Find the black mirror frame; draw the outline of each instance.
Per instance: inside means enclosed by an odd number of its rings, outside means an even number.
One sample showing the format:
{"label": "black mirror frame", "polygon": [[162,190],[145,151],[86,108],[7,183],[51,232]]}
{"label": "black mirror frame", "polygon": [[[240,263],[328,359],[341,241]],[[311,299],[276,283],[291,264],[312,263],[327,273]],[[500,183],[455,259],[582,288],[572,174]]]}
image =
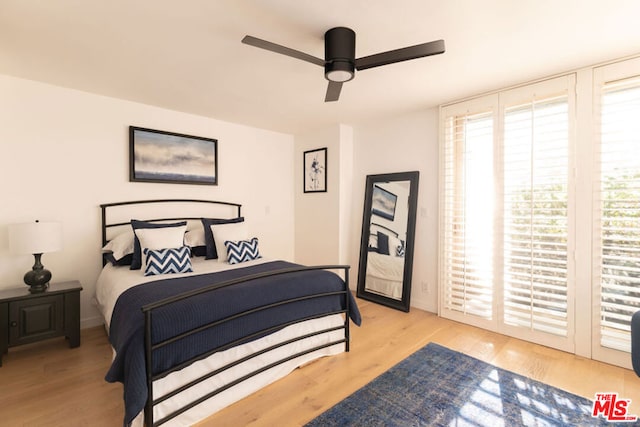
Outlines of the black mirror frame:
{"label": "black mirror frame", "polygon": [[[366,180],[361,241],[357,291],[357,297],[384,305],[406,312],[410,311],[410,301],[414,251],[415,243],[415,232],[419,177],[419,171],[368,175]],[[372,210],[372,197],[374,184],[378,182],[389,182],[392,181],[410,181],[408,208],[407,231],[405,249],[405,260],[403,278],[402,298],[398,300],[367,291],[365,287],[366,270],[368,254],[368,249]]]}

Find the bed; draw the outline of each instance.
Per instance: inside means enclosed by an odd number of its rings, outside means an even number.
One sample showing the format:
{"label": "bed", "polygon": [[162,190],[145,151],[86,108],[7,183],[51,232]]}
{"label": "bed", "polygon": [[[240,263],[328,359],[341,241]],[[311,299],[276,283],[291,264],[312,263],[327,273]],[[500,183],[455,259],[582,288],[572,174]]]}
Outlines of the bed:
{"label": "bed", "polygon": [[366,289],[371,292],[374,292],[391,298],[398,299],[402,299],[404,264],[404,259],[399,257],[375,252],[369,252],[367,260]]}
{"label": "bed", "polygon": [[370,226],[370,234],[367,257],[366,276],[365,282],[367,291],[374,292],[391,298],[398,299],[402,299],[404,270],[405,266],[404,249],[404,242],[399,237],[398,233],[388,227],[372,222]]}
{"label": "bed", "polygon": [[96,285],[96,302],[103,316],[114,354],[112,364],[106,376],[107,381],[123,383],[125,406],[124,425],[191,425],[232,403],[287,375],[293,370],[321,357],[335,355],[349,350],[349,319],[359,326],[361,321],[357,306],[349,289],[349,266],[303,266],[263,256],[259,250],[258,239],[250,233],[249,221],[241,215],[241,205],[235,203],[184,199],[166,199],[101,204],[104,266]]}

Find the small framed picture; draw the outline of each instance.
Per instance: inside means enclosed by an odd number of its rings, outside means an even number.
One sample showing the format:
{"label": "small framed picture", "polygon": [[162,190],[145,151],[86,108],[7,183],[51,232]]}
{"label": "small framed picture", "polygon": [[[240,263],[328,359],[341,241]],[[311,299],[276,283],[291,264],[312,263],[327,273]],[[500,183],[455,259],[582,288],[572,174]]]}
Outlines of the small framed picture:
{"label": "small framed picture", "polygon": [[377,185],[374,185],[372,196],[372,214],[382,217],[391,221],[394,221],[397,200],[397,196],[389,191]]}
{"label": "small framed picture", "polygon": [[156,130],[130,126],[130,181],[168,183],[218,185],[218,168],[217,147],[218,141],[214,139]]}
{"label": "small framed picture", "polygon": [[303,182],[304,193],[323,192],[327,191],[327,147],[313,150],[305,151],[303,155],[303,164],[304,166],[303,175],[304,184]]}

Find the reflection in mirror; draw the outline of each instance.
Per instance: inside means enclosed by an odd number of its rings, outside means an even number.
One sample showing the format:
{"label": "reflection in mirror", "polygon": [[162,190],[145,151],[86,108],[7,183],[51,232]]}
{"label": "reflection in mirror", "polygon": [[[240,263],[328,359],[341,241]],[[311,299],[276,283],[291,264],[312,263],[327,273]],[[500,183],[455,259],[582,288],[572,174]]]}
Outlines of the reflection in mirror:
{"label": "reflection in mirror", "polygon": [[371,213],[366,271],[365,290],[401,301],[402,296],[405,254],[405,246],[407,229],[409,181],[398,181],[396,182],[380,182],[373,185]]}
{"label": "reflection in mirror", "polygon": [[405,172],[403,173],[372,175],[367,176],[363,222],[357,295],[361,298],[370,300],[409,312],[412,265],[419,172]]}

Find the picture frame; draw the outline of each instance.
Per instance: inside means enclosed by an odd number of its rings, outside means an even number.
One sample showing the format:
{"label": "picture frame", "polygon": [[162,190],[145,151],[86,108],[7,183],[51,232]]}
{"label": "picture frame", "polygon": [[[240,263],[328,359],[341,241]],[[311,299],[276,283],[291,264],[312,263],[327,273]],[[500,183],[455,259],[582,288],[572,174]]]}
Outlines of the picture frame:
{"label": "picture frame", "polygon": [[305,151],[303,154],[303,189],[304,193],[308,193],[327,192],[327,147]]}
{"label": "picture frame", "polygon": [[140,127],[129,126],[130,154],[130,182],[146,182],[188,184],[211,185],[218,185],[218,143],[217,139],[208,138]]}
{"label": "picture frame", "polygon": [[394,222],[397,200],[397,196],[389,191],[377,185],[374,185],[372,195],[372,214],[389,220]]}

